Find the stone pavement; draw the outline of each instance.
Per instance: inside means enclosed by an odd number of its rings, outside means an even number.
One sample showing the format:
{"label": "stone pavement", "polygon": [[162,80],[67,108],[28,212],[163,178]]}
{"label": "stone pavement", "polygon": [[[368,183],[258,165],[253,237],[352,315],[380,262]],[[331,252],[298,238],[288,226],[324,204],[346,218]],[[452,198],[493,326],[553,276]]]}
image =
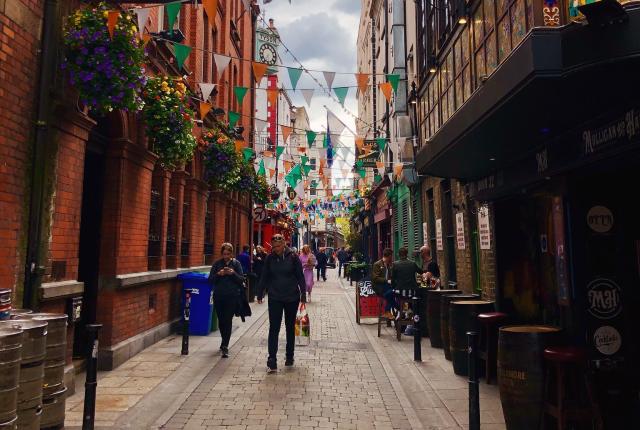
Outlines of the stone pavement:
{"label": "stone pavement", "polygon": [[[445,360],[442,350],[430,348],[428,339],[423,340],[423,363],[413,362],[413,342],[411,336],[396,342],[394,329],[385,327],[381,338],[377,338],[376,325],[355,324],[355,290],[345,281],[337,279],[335,270],[328,270],[329,281],[317,283],[308,309],[311,320],[311,345],[296,347],[296,360],[294,368],[284,368],[284,328],[281,332],[278,374],[266,374],[266,343],[268,327],[265,305],[252,304],[254,316],[245,323],[235,320],[229,359],[221,359],[217,350],[219,343],[218,335],[191,338],[191,354],[187,357],[180,356],[180,336],[172,336],[144,351],[113,371],[99,374],[96,428],[139,429],[298,429],[464,429],[468,421],[467,380],[453,374],[450,362]],[[496,386],[480,385],[482,430],[505,429]],[[79,390],[67,403],[67,428],[81,425],[83,393]]]}

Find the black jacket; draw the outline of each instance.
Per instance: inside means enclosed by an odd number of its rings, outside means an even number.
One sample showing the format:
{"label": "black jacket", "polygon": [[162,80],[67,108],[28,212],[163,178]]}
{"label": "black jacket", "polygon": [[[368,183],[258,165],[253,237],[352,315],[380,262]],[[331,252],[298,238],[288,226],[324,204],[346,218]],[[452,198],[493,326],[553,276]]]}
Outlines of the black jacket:
{"label": "black jacket", "polygon": [[392,281],[395,289],[404,290],[414,289],[418,288],[416,278],[416,274],[422,274],[423,270],[413,261],[406,259],[401,259],[394,262],[392,268]]}
{"label": "black jacket", "polygon": [[317,267],[321,268],[327,266],[328,258],[325,252],[319,251],[318,251],[316,255]]}
{"label": "black jacket", "polygon": [[[217,296],[229,296],[236,295],[242,289],[244,281],[242,267],[239,261],[235,259],[231,259],[229,263],[225,263],[224,259],[218,259],[212,266],[209,276],[209,282],[213,284],[214,297]],[[230,267],[234,270],[233,274],[225,276],[218,276],[217,272],[226,266]]]}
{"label": "black jacket", "polygon": [[301,261],[297,255],[287,248],[281,257],[272,252],[265,259],[261,277],[259,282],[257,295],[258,299],[262,299],[266,291],[269,295],[269,299],[285,302],[293,302],[304,301],[304,295],[306,291],[306,286]]}

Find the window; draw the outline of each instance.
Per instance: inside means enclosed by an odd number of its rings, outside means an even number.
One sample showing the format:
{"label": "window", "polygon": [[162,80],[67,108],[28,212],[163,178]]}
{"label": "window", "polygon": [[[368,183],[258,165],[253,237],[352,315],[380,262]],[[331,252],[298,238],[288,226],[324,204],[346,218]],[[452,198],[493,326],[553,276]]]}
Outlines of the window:
{"label": "window", "polygon": [[161,250],[160,233],[159,229],[161,216],[160,211],[160,193],[157,188],[152,188],[151,193],[148,241],[148,257],[159,257],[161,254]]}
{"label": "window", "polygon": [[166,256],[176,256],[176,238],[175,234],[176,224],[176,205],[177,205],[175,197],[171,196],[170,195],[168,205],[168,217],[167,228],[166,251]]}
{"label": "window", "polygon": [[453,211],[451,187],[449,180],[443,180],[440,184],[441,188],[442,206],[442,224],[444,243],[445,261],[447,269],[447,280],[451,282],[456,282],[456,260],[455,249],[456,241],[454,223],[455,216]]}
{"label": "window", "polygon": [[188,257],[190,249],[190,226],[191,222],[190,217],[190,204],[186,199],[183,203],[182,214],[182,226],[181,230],[182,234],[181,241],[181,257]]}

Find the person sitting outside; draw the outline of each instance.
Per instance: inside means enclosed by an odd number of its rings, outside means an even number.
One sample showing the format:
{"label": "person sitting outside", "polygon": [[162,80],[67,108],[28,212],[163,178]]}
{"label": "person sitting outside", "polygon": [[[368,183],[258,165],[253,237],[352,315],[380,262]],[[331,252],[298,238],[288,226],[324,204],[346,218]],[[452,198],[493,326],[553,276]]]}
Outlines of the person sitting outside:
{"label": "person sitting outside", "polygon": [[384,317],[388,319],[393,319],[392,309],[396,307],[392,285],[392,257],[393,251],[389,248],[385,248],[383,251],[383,257],[373,264],[372,273],[372,281],[375,291],[382,296],[385,300]]}
{"label": "person sitting outside", "polygon": [[399,259],[393,263],[391,279],[392,277],[394,289],[399,290],[402,297],[412,297],[418,286],[416,279],[416,274],[421,274],[425,271],[414,262],[408,259],[408,252],[407,248],[403,247],[398,250]]}
{"label": "person sitting outside", "polygon": [[440,274],[439,267],[437,263],[432,257],[432,253],[430,247],[427,245],[425,245],[420,248],[420,253],[422,261],[422,267],[424,271],[423,277],[427,284],[435,288],[439,288]]}

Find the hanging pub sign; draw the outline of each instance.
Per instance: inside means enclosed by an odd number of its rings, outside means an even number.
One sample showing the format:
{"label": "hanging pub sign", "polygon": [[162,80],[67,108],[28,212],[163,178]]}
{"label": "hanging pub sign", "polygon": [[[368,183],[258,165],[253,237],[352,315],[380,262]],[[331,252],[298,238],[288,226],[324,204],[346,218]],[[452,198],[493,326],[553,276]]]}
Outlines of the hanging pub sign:
{"label": "hanging pub sign", "polygon": [[374,139],[368,139],[364,141],[363,146],[359,148],[356,146],[357,157],[357,161],[360,161],[362,163],[362,167],[368,167],[373,168],[377,167],[376,162],[378,161],[380,153],[378,146]]}
{"label": "hanging pub sign", "polygon": [[297,195],[295,190],[291,187],[288,187],[287,190],[287,196],[289,199],[290,200],[294,200]]}
{"label": "hanging pub sign", "polygon": [[456,231],[457,249],[464,250],[466,246],[464,234],[464,216],[462,212],[458,212],[460,213],[456,213]]}
{"label": "hanging pub sign", "polygon": [[489,211],[487,206],[482,206],[478,212],[478,227],[480,243],[480,250],[490,250],[491,248],[490,228],[489,217]]}

